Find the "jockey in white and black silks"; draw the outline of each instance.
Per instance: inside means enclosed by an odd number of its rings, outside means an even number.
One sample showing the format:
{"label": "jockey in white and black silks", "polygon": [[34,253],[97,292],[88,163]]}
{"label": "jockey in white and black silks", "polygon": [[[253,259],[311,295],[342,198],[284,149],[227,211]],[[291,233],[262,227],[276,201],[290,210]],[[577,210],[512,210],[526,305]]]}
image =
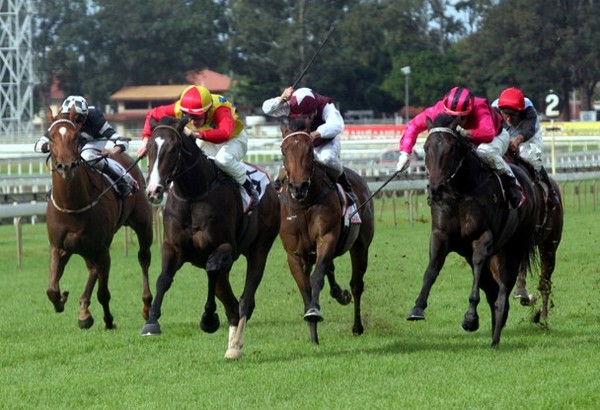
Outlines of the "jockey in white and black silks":
{"label": "jockey in white and black silks", "polygon": [[[122,136],[110,125],[101,111],[89,105],[84,97],[73,94],[65,99],[60,109],[60,114],[68,114],[74,105],[77,114],[75,121],[81,125],[81,135],[80,152],[82,159],[92,166],[111,177],[116,183],[121,197],[131,196],[132,188],[137,186],[137,182],[129,175],[121,164],[114,160],[103,155],[103,151],[108,141],[113,143],[112,153],[123,152],[127,150],[129,146],[128,140]],[[34,147],[34,152],[49,153],[49,141],[47,131],[36,143]]]}

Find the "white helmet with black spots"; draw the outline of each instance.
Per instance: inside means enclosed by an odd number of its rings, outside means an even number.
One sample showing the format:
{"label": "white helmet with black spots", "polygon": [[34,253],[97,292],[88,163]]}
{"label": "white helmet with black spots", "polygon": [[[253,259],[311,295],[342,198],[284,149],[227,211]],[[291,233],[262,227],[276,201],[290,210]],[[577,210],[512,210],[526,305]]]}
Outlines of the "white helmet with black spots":
{"label": "white helmet with black spots", "polygon": [[88,103],[84,97],[75,95],[71,95],[66,98],[63,102],[60,111],[61,114],[65,114],[70,113],[72,106],[75,106],[76,112],[79,115],[84,117],[88,115]]}

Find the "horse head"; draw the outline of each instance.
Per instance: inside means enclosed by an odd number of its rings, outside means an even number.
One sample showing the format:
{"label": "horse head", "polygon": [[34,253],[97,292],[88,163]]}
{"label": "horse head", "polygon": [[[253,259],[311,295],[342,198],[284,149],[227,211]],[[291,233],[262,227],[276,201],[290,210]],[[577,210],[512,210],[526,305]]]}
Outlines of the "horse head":
{"label": "horse head", "polygon": [[445,188],[454,178],[461,168],[466,154],[470,148],[470,143],[456,132],[456,127],[460,119],[459,117],[454,117],[447,114],[439,114],[433,121],[427,117],[426,121],[429,132],[424,146],[425,154],[425,162],[427,170],[429,187],[432,201],[439,200]]}
{"label": "horse head", "polygon": [[179,120],[173,117],[163,117],[158,124],[154,119],[151,119],[152,133],[147,143],[148,163],[148,170],[146,194],[150,202],[154,204],[161,204],[165,191],[173,180],[177,177],[181,163],[181,156],[184,151],[183,144],[183,138],[189,138],[183,134],[184,128],[189,121],[189,117],[185,116]]}
{"label": "horse head", "polygon": [[283,157],[283,164],[287,177],[287,192],[295,199],[299,201],[304,201],[307,199],[315,168],[315,161],[313,145],[310,135],[304,131],[295,131],[287,134],[281,144],[281,150]]}
{"label": "horse head", "polygon": [[81,163],[79,148],[79,140],[81,125],[75,121],[77,114],[74,104],[70,112],[54,116],[51,107],[47,108],[46,116],[49,125],[47,136],[50,140],[49,145],[50,155],[52,163],[52,170],[60,175],[63,179],[71,179],[75,174],[76,169]]}

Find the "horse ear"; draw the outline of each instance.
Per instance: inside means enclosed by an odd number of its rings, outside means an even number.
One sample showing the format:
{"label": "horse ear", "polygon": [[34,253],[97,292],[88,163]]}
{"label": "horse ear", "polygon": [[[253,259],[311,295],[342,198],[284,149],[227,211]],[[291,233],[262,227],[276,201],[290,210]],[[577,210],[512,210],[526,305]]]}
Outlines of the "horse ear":
{"label": "horse ear", "polygon": [[456,130],[456,126],[460,124],[461,119],[462,118],[457,116],[456,118],[455,116],[450,125],[450,127],[451,129]]}
{"label": "horse ear", "polygon": [[71,107],[69,115],[70,122],[71,121],[75,123],[76,122],[77,114],[76,107],[74,103]]}
{"label": "horse ear", "polygon": [[433,121],[428,117],[426,117],[426,122],[427,128],[429,131],[432,127]]}
{"label": "horse ear", "polygon": [[181,133],[186,125],[188,124],[190,120],[190,116],[186,114],[184,114],[180,120],[178,122],[176,128],[179,133]]}
{"label": "horse ear", "polygon": [[154,117],[151,117],[150,120],[150,124],[151,130],[155,130],[154,129],[157,125],[158,123]]}
{"label": "horse ear", "polygon": [[48,124],[52,124],[54,121],[54,117],[52,109],[48,106],[46,110],[46,119],[48,123]]}

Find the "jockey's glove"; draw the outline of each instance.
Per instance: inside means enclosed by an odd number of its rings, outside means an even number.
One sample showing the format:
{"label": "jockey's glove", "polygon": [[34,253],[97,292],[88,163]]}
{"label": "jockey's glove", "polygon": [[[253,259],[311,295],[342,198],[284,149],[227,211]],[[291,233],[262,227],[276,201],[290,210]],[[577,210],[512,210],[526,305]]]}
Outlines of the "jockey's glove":
{"label": "jockey's glove", "polygon": [[397,172],[398,171],[403,171],[407,169],[409,165],[409,154],[405,152],[401,151],[400,152],[400,153],[396,167]]}
{"label": "jockey's glove", "polygon": [[456,128],[456,130],[459,134],[465,138],[470,138],[472,135],[470,131],[466,129],[459,125],[457,125]]}

